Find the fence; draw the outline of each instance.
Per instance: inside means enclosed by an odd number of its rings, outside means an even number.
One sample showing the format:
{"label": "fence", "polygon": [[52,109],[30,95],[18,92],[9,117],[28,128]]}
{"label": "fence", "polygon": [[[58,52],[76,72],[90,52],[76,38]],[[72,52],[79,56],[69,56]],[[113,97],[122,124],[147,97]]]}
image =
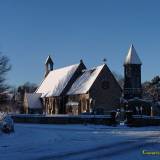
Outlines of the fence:
{"label": "fence", "polygon": [[116,123],[115,117],[114,114],[108,115],[81,115],[77,116],[63,115],[53,115],[55,116],[38,115],[17,114],[15,115],[11,115],[12,119],[13,117],[14,122],[19,123],[30,123],[47,124],[100,124],[111,125],[115,125]]}
{"label": "fence", "polygon": [[138,115],[132,115],[131,111],[130,113],[127,113],[127,125],[130,126],[138,127],[147,126],[159,126],[160,124],[160,116],[154,116]]}

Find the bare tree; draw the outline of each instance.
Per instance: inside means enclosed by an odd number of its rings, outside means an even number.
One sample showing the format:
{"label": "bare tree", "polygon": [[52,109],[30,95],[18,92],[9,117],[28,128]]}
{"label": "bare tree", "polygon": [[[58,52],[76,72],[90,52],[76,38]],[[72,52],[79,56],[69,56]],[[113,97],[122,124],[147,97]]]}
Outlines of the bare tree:
{"label": "bare tree", "polygon": [[9,73],[7,72],[11,70],[11,65],[9,63],[9,58],[6,56],[2,55],[2,53],[0,53],[0,104],[6,103],[6,101],[8,98],[7,94],[6,93],[7,90],[8,92],[9,86],[6,82],[6,74]]}
{"label": "bare tree", "polygon": [[160,101],[160,76],[155,76],[151,81],[147,81],[142,84],[143,92],[143,97],[149,98],[154,100],[157,101],[157,100]]}
{"label": "bare tree", "polygon": [[0,53],[0,93],[2,93],[6,91],[9,87],[6,83],[6,74],[9,73],[7,72],[11,70],[11,65],[9,63],[9,58],[6,56],[2,55],[2,53]]}

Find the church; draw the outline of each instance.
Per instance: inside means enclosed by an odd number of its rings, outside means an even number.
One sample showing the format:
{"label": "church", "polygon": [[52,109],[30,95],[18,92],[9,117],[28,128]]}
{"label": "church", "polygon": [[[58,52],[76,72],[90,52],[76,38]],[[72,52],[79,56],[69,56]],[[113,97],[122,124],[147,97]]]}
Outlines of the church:
{"label": "church", "polygon": [[119,108],[121,97],[127,101],[128,101],[136,97],[141,98],[142,97],[141,76],[141,67],[142,63],[136,52],[136,50],[132,44],[125,59],[124,66],[124,83],[123,92],[120,86],[113,74],[109,68],[106,63],[100,65],[91,69],[87,69],[83,61],[81,59],[79,63],[56,69],[54,69],[54,63],[51,57],[49,55],[45,62],[45,75],[43,80],[37,89],[34,94],[25,94],[24,107],[26,113],[33,113],[56,114],[70,114],[77,115],[85,113],[87,114],[91,113],[98,114],[109,114],[110,112]]}
{"label": "church", "polygon": [[110,69],[105,63],[91,69],[87,69],[82,59],[78,64],[71,65],[57,69],[54,69],[54,64],[52,58],[48,56],[45,63],[45,76],[42,82],[39,86],[35,93],[31,94],[26,93],[24,102],[25,112],[28,113],[34,113],[57,114],[70,114],[77,115],[85,113],[105,114],[109,114],[110,111],[115,110],[119,104],[119,100],[122,94],[122,90]]}

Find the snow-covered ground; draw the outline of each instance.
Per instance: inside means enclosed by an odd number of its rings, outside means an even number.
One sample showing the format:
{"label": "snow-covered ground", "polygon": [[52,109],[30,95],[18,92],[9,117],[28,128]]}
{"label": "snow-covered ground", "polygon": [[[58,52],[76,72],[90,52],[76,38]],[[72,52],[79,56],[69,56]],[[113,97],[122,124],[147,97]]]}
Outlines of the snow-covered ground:
{"label": "snow-covered ground", "polygon": [[153,156],[143,155],[142,152],[143,150],[154,151],[160,151],[160,127],[151,127],[133,128],[129,128],[124,126],[114,127],[91,125],[48,125],[26,124],[15,124],[15,133],[7,135],[0,132],[0,160],[98,160],[121,160],[119,159],[127,160],[142,160],[140,159],[151,160],[160,159],[160,155],[158,156]]}

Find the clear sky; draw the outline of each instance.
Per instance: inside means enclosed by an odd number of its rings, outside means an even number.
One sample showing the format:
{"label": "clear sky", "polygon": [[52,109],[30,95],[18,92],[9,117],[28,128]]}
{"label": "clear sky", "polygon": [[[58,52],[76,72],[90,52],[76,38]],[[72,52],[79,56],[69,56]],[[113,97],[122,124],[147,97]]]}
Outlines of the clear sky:
{"label": "clear sky", "polygon": [[55,63],[54,68],[57,68],[71,64],[78,63],[80,59],[83,59],[88,68],[101,64],[103,58],[107,58],[107,63],[111,70],[123,74],[123,64],[125,56],[131,43],[133,43],[143,63],[142,74],[142,81],[149,80],[154,76],[160,74],[160,0],[0,0],[0,51],[9,57],[12,65],[12,69],[8,76],[8,80],[11,85],[17,85],[22,84],[27,81],[38,83],[42,80],[44,73],[44,62],[49,53],[53,58]]}

